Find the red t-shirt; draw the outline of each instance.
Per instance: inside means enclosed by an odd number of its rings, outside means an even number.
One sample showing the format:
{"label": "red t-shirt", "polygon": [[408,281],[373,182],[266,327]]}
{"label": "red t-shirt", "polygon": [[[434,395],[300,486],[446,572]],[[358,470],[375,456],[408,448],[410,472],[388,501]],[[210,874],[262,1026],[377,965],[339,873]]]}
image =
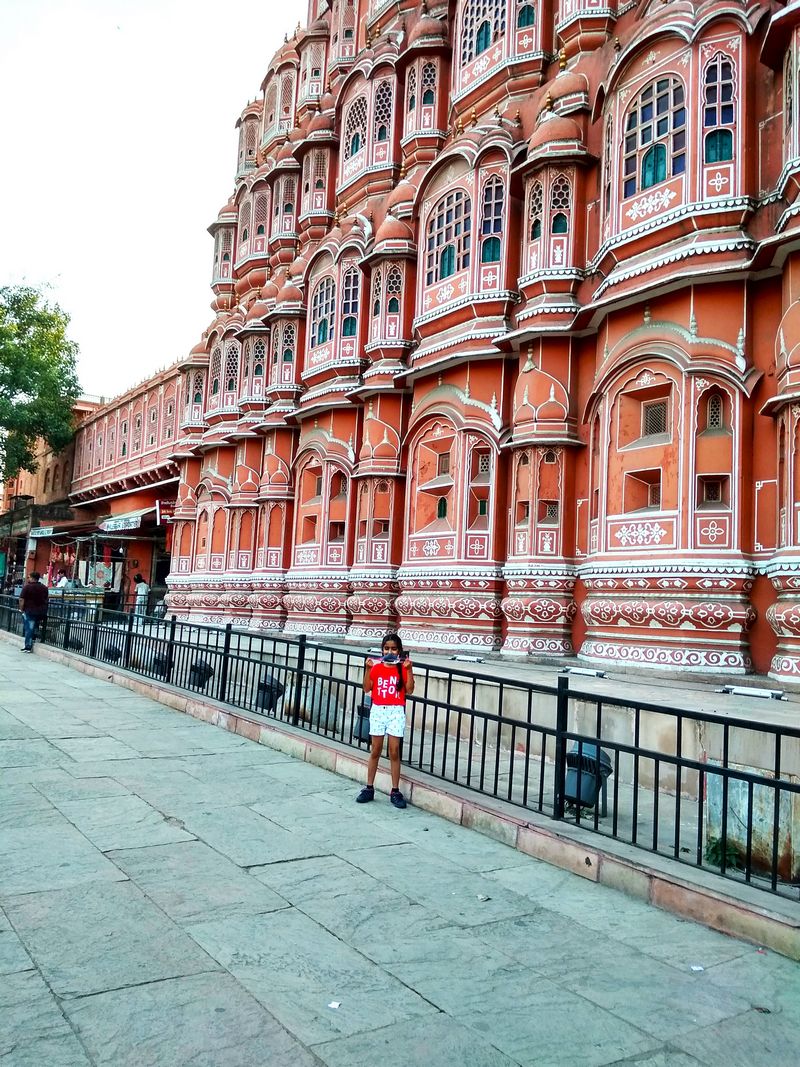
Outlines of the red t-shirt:
{"label": "red t-shirt", "polygon": [[405,688],[401,689],[398,672],[404,668],[402,664],[391,665],[380,662],[372,667],[371,672],[372,688],[371,693],[374,704],[379,705],[404,706],[405,702]]}

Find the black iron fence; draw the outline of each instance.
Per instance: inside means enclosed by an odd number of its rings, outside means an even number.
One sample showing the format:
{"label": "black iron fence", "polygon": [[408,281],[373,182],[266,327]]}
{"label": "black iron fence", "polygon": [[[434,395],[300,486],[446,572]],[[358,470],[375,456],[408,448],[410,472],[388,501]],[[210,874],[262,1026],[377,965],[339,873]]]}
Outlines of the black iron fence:
{"label": "black iron fence", "polygon": [[[437,778],[718,874],[800,899],[800,728],[669,707],[574,689],[562,675],[556,687],[517,679],[506,664],[494,674],[415,661],[416,689],[408,700],[403,762]],[[41,627],[41,641],[210,698],[252,714],[282,720],[353,747],[365,747],[368,739],[368,708],[362,688],[365,650],[270,633],[209,626],[107,610],[100,604],[63,598]],[[15,597],[0,597],[0,628],[21,634],[22,620]]]}

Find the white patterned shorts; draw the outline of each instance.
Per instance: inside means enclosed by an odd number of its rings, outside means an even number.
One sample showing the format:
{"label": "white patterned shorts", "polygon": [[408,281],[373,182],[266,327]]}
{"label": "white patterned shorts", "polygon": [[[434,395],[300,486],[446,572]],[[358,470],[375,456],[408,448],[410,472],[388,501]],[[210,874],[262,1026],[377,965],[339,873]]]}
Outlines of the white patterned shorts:
{"label": "white patterned shorts", "polygon": [[369,720],[369,732],[371,736],[382,736],[386,735],[403,738],[405,730],[405,709],[403,705],[381,705],[373,704],[370,709]]}

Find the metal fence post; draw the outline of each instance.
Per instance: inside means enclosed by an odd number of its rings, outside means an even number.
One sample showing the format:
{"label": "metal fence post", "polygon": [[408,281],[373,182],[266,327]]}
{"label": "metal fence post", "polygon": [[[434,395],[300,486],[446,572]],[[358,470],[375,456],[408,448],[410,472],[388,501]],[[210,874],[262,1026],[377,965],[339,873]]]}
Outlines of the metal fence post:
{"label": "metal fence post", "polygon": [[305,665],[305,657],[307,638],[305,634],[301,634],[299,638],[298,647],[298,653],[295,678],[295,684],[293,694],[291,709],[291,723],[296,726],[299,722],[302,687],[303,686]]}
{"label": "metal fence post", "polygon": [[168,644],[166,656],[166,669],[165,674],[167,683],[170,683],[172,679],[172,674],[174,663],[174,647],[177,619],[177,617],[174,613],[171,617],[168,638]]}
{"label": "metal fence post", "polygon": [[566,761],[569,697],[568,678],[562,675],[557,678],[557,695],[554,780],[554,808],[553,815],[555,819],[563,819],[565,808]]}
{"label": "metal fence post", "polygon": [[128,624],[124,642],[123,665],[125,669],[129,669],[130,663],[133,631],[135,619],[133,613],[130,613],[128,617]]}
{"label": "metal fence post", "polygon": [[63,640],[63,648],[68,649],[69,645],[72,616],[72,611],[71,604],[66,604],[66,619]]}
{"label": "metal fence post", "polygon": [[232,629],[232,623],[229,622],[225,628],[225,632],[221,666],[217,697],[220,702],[225,703],[227,698],[227,688],[229,668],[229,659],[231,643]]}
{"label": "metal fence post", "polygon": [[103,609],[95,607],[93,614],[89,656],[93,659],[97,659],[98,637],[99,621],[99,616]]}

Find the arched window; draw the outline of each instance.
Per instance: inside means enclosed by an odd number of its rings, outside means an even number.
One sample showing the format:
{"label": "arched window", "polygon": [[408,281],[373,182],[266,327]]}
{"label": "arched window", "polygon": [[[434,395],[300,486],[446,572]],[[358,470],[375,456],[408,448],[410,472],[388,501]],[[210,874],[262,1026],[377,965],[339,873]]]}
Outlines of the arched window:
{"label": "arched window", "polygon": [[45,493],[49,492],[50,486],[50,482],[51,472],[49,468],[45,471],[44,486],[44,491]]}
{"label": "arched window", "polygon": [[461,64],[465,66],[490,47],[492,43],[504,35],[506,30],[506,18],[507,4],[506,0],[471,0],[464,7],[461,49]]}
{"label": "arched window", "polygon": [[249,233],[251,222],[251,216],[252,208],[250,202],[248,201],[242,205],[240,220],[240,246],[246,244],[249,238]]}
{"label": "arched window", "polygon": [[265,138],[272,130],[276,121],[277,99],[277,85],[274,81],[268,89],[265,96],[264,119],[264,132]]}
{"label": "arched window", "polygon": [[483,194],[481,229],[482,240],[481,251],[481,263],[496,263],[500,261],[501,253],[501,241],[497,235],[502,232],[503,224],[504,200],[504,188],[502,180],[498,177],[493,177],[485,184]]}
{"label": "arched window", "polygon": [[373,272],[372,289],[372,317],[377,318],[380,314],[381,309],[382,287],[382,274],[379,268]]}
{"label": "arched window", "polygon": [[651,83],[636,97],[626,117],[623,150],[623,193],[625,198],[660,182],[684,173],[686,169],[686,115],[684,87],[676,77],[667,77]]}
{"label": "arched window", "polygon": [[428,223],[426,247],[426,284],[430,285],[468,267],[470,263],[471,214],[471,200],[462,190],[454,190],[443,197],[433,209]]}
{"label": "arched window", "polygon": [[212,352],[210,369],[211,391],[211,395],[217,395],[220,390],[220,382],[222,370],[222,350],[220,346],[216,346]]}
{"label": "arched window", "polygon": [[531,186],[530,193],[528,214],[529,224],[529,233],[531,241],[541,239],[542,231],[543,197],[543,186],[541,181],[535,180]]}
{"label": "arched window", "polygon": [[293,123],[294,117],[293,111],[294,107],[295,73],[293,69],[283,73],[281,84],[280,119],[280,124],[282,129],[289,129]]}
{"label": "arched window", "polygon": [[359,301],[359,288],[360,282],[358,268],[352,267],[347,269],[342,280],[342,337],[355,337],[357,332]]}
{"label": "arched window", "polygon": [[704,76],[704,99],[703,122],[704,129],[709,130],[704,139],[704,162],[709,163],[731,162],[733,156],[733,128],[735,117],[734,65],[731,59],[719,51],[706,66]]}
{"label": "arched window", "polygon": [[564,174],[560,174],[555,177],[550,191],[551,229],[551,234],[566,234],[569,229],[569,214],[571,210],[571,185],[569,180]]}
{"label": "arched window", "polygon": [[231,342],[226,347],[225,370],[225,386],[226,392],[232,392],[237,389],[238,377],[239,353],[238,346],[235,342]]}
{"label": "arched window", "polygon": [[791,130],[793,123],[794,92],[793,77],[793,59],[792,52],[789,51],[786,57],[784,72],[783,90],[784,92],[784,119],[785,129],[787,133]]}
{"label": "arched window", "polygon": [[709,164],[727,162],[733,160],[733,136],[732,131],[724,129],[718,129],[710,132],[706,135],[704,143],[704,161]]}
{"label": "arched window", "polygon": [[257,195],[255,199],[254,222],[256,229],[256,234],[261,237],[266,233],[265,228],[268,215],[268,204],[266,192]]}
{"label": "arched window", "polygon": [[312,301],[312,319],[311,342],[311,348],[327,342],[333,328],[335,312],[335,286],[332,278],[328,277],[322,280],[315,289]]}
{"label": "arched window", "polygon": [[609,213],[611,208],[612,180],[613,125],[611,116],[608,116],[605,129],[604,154],[603,158],[604,178],[604,200],[603,207],[605,215]]}
{"label": "arched window", "polygon": [[493,177],[484,186],[482,219],[481,232],[483,236],[498,234],[502,232],[504,201],[504,186],[501,178]]}
{"label": "arched window", "polygon": [[494,237],[483,240],[481,251],[481,264],[488,264],[499,263],[501,258],[501,242],[499,238]]}
{"label": "arched window", "polygon": [[412,113],[416,108],[417,76],[416,67],[411,67],[408,73],[407,86],[407,112]]}
{"label": "arched window", "polygon": [[389,272],[387,280],[387,312],[390,314],[398,314],[400,311],[400,298],[403,286],[403,274],[399,267],[393,266]]}
{"label": "arched window", "polygon": [[288,323],[284,326],[283,345],[283,363],[291,363],[294,358],[294,352],[296,337],[296,332],[295,327],[292,323]]}
{"label": "arched window", "polygon": [[448,502],[446,497],[440,497],[437,502],[437,519],[446,519],[448,511]]}
{"label": "arched window", "polygon": [[294,178],[288,177],[284,179],[282,190],[283,194],[283,214],[293,214],[295,205],[295,182]]}
{"label": "arched window", "polygon": [[393,86],[391,81],[383,80],[378,85],[374,100],[374,139],[375,143],[388,141],[391,127],[393,100]]}
{"label": "arched window", "polygon": [[529,28],[534,26],[535,22],[535,10],[532,4],[523,4],[519,9],[517,17],[517,24],[518,28]]}
{"label": "arched window", "polygon": [[195,404],[202,404],[202,395],[203,383],[202,374],[196,373],[194,377],[193,384],[192,402]]}
{"label": "arched window", "polygon": [[367,102],[366,97],[362,95],[355,100],[349,108],[345,125],[344,144],[344,159],[350,159],[357,155],[366,144]]}
{"label": "arched window", "polygon": [[253,349],[253,355],[252,359],[253,363],[252,369],[253,377],[258,378],[263,377],[266,358],[266,345],[264,340],[260,338],[254,342]]}
{"label": "arched window", "polygon": [[435,102],[436,72],[436,64],[429,62],[423,66],[422,75],[422,102],[423,106],[433,106]]}
{"label": "arched window", "polygon": [[706,428],[710,430],[723,429],[725,425],[724,418],[724,404],[722,396],[716,392],[712,392],[708,399],[706,407]]}

